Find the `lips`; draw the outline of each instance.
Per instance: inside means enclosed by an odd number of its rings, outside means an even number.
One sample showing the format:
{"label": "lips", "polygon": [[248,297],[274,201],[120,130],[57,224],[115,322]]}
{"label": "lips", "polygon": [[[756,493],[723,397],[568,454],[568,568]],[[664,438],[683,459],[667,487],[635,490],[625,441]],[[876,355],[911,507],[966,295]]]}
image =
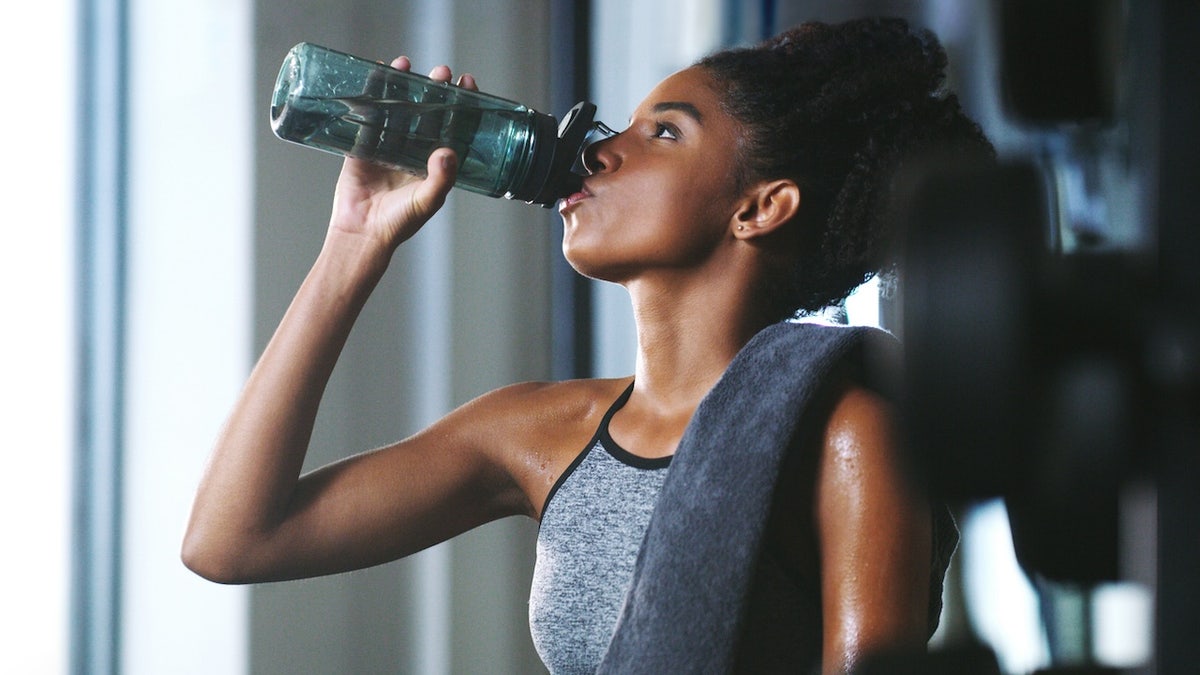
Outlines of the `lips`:
{"label": "lips", "polygon": [[561,213],[582,201],[591,197],[591,193],[585,187],[579,191],[565,197],[560,200],[558,208]]}

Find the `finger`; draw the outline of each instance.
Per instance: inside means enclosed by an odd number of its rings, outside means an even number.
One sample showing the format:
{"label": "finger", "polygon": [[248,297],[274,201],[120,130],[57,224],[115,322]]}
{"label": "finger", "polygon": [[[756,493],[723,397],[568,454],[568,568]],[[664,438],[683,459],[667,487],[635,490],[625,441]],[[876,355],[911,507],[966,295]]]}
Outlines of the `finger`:
{"label": "finger", "polygon": [[430,79],[441,82],[448,82],[451,78],[451,71],[449,67],[445,65],[440,65],[432,70],[429,75]]}
{"label": "finger", "polygon": [[474,76],[468,73],[464,73],[458,78],[457,85],[463,88],[474,91],[478,91],[478,87],[476,82]]}
{"label": "finger", "polygon": [[393,68],[404,71],[409,71],[411,68],[411,62],[408,56],[400,56],[392,60],[391,65]]}

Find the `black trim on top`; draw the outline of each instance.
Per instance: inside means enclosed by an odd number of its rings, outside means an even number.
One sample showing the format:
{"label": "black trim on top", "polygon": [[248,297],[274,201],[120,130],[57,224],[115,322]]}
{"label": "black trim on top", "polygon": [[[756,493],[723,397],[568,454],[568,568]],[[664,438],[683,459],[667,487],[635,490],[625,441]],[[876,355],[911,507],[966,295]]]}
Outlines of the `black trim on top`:
{"label": "black trim on top", "polygon": [[543,517],[551,500],[561,486],[580,464],[595,446],[600,439],[602,430],[606,430],[609,422],[617,410],[624,406],[633,390],[633,382],[626,389],[614,402],[606,412],[596,430],[585,446],[563,472],[555,482],[543,503],[541,513]]}
{"label": "black trim on top", "polygon": [[632,389],[632,384],[619,403],[604,419],[597,431],[595,440],[599,440],[602,446],[610,456],[622,463],[638,469],[651,470],[660,469],[668,467],[671,461],[672,455],[660,457],[646,457],[635,454],[626,450],[611,437],[609,430],[609,423],[614,412],[625,404]]}
{"label": "black trim on top", "polygon": [[572,461],[554,483],[543,503],[541,513],[543,517],[550,502],[561,486],[599,443],[610,456],[623,463],[638,469],[651,470],[667,468],[671,460],[671,456],[652,458],[641,457],[628,452],[619,446],[609,435],[609,425],[612,418],[628,401],[635,385],[631,382],[605,413],[596,430],[585,446]]}

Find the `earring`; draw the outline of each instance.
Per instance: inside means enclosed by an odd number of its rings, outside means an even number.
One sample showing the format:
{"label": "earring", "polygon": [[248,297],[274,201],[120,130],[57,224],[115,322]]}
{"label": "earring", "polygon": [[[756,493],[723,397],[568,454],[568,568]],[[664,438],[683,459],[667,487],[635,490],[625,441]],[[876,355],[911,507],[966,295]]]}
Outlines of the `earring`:
{"label": "earring", "polygon": [[743,225],[738,225],[737,228],[738,231],[743,231],[745,230],[745,226]]}

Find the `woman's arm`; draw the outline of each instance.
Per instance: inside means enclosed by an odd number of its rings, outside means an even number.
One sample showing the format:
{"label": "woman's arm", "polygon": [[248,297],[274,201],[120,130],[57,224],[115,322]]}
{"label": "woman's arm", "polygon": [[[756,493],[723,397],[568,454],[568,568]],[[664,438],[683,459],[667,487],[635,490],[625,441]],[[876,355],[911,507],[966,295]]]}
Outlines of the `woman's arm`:
{"label": "woman's arm", "polygon": [[[422,548],[518,506],[519,500],[471,435],[468,410],[448,417],[429,431],[378,452],[367,453],[300,477],[319,402],[356,318],[385,271],[396,247],[416,232],[441,206],[455,178],[454,153],[440,149],[429,158],[425,180],[347,158],[337,185],[329,230],[322,250],[254,370],[218,438],[196,496],[183,547],[184,564],[204,577],[223,582],[246,582],[324,574],[379,563]],[[440,66],[430,77],[448,81],[449,69]],[[407,70],[406,58],[392,64]]]}
{"label": "woman's arm", "polygon": [[847,673],[862,656],[876,649],[923,647],[926,639],[931,545],[930,504],[907,485],[890,421],[889,407],[881,397],[863,388],[850,388],[835,406],[827,426],[817,473],[816,512],[821,565],[824,626],[824,673]]}

